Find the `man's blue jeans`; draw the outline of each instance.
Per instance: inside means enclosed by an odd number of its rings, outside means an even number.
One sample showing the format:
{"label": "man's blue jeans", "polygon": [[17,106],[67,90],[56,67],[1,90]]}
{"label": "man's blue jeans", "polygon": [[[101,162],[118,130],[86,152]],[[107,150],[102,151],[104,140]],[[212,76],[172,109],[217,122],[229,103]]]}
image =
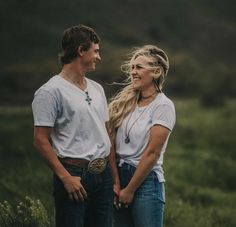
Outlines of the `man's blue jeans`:
{"label": "man's blue jeans", "polygon": [[81,176],[81,182],[87,193],[88,197],[85,202],[76,202],[69,199],[69,196],[65,189],[63,184],[58,177],[54,174],[54,193],[56,216],[56,227],[112,227],[113,205],[113,183],[109,164],[104,171],[100,174],[95,175],[88,172],[87,169],[68,164],[63,164],[69,173],[74,176]]}
{"label": "man's blue jeans", "polygon": [[[163,227],[163,219],[165,199],[165,194],[164,183],[159,182],[155,172],[152,171],[136,191],[134,195],[133,202],[126,209],[123,205],[121,209],[114,211],[115,227]],[[136,168],[125,163],[119,169],[120,178],[121,184],[121,188],[124,188],[129,182],[134,173]]]}

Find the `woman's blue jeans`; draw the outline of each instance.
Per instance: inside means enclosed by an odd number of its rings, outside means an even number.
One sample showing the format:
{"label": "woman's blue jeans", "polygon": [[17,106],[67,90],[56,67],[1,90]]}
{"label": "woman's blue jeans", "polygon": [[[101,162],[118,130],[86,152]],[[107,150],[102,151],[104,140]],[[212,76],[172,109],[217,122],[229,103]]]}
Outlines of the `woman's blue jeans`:
{"label": "woman's blue jeans", "polygon": [[[114,215],[114,227],[163,227],[163,219],[165,199],[165,192],[164,183],[159,182],[155,172],[152,171],[145,180],[135,192],[133,201],[128,208],[123,207],[117,211],[115,208]],[[136,168],[125,163],[119,168],[120,179],[121,183],[121,187],[124,188],[128,184],[134,173]]]}
{"label": "woman's blue jeans", "polygon": [[56,227],[112,227],[113,207],[113,183],[112,179],[111,172],[109,165],[106,168],[101,174],[94,175],[87,171],[87,169],[68,164],[63,164],[64,166],[71,175],[81,177],[81,182],[87,193],[88,197],[84,202],[76,202],[69,199],[69,196],[65,189],[63,184],[58,177],[54,174],[54,193],[56,216]]}

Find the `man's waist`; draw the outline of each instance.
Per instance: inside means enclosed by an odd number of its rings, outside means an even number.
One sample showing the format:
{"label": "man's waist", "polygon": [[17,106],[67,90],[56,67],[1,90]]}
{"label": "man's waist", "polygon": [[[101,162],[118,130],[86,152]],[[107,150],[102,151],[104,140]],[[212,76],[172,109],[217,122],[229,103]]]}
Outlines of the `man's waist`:
{"label": "man's waist", "polygon": [[94,174],[98,174],[102,172],[103,172],[107,165],[108,161],[108,157],[102,158],[96,158],[92,160],[89,160],[80,158],[76,158],[66,157],[62,158],[58,157],[59,160],[64,164],[68,164],[76,166],[81,168],[85,168],[90,172]]}
{"label": "man's waist", "polygon": [[86,159],[78,158],[65,157],[63,158],[59,157],[58,159],[63,163],[74,165],[81,167],[87,167],[90,161]]}

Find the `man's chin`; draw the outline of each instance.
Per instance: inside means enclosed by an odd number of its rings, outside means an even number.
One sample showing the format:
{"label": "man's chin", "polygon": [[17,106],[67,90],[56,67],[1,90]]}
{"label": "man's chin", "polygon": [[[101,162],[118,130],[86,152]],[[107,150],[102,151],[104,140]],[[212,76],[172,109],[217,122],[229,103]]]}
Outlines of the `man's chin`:
{"label": "man's chin", "polygon": [[96,67],[95,65],[93,68],[92,66],[89,70],[88,68],[88,72],[90,72],[95,71]]}

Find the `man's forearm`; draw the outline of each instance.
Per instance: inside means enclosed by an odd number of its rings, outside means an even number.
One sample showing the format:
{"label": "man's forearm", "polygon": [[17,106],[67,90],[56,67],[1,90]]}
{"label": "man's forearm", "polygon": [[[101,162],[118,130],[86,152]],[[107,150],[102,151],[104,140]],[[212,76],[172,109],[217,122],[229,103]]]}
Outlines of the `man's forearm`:
{"label": "man's forearm", "polygon": [[61,180],[66,177],[70,175],[67,170],[66,170],[58,159],[55,153],[54,152],[52,147],[49,141],[47,140],[43,140],[39,141],[36,141],[34,144],[36,148],[40,154],[42,158],[46,161],[47,164],[55,173]]}
{"label": "man's forearm", "polygon": [[113,181],[114,185],[119,185],[120,183],[118,171],[116,161],[116,157],[114,149],[111,149],[111,151],[109,157],[109,161],[111,169],[112,177],[113,177]]}

